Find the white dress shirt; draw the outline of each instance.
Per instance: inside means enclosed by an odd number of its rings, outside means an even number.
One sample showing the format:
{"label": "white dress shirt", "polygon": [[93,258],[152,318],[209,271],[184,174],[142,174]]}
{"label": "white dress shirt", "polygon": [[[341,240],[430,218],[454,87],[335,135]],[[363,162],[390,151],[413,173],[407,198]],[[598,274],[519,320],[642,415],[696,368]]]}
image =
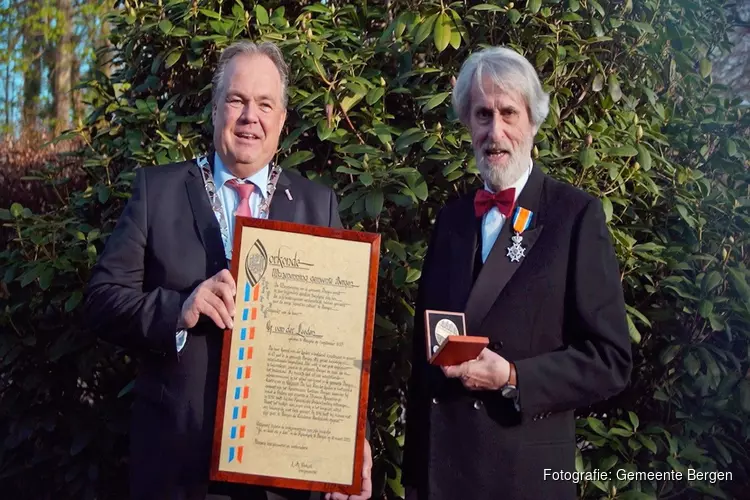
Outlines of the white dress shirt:
{"label": "white dress shirt", "polygon": [[[507,218],[502,214],[498,208],[493,206],[483,217],[481,229],[482,234],[481,239],[481,251],[482,263],[486,262],[488,256]],[[529,178],[533,165],[533,161],[531,161],[529,168],[510,188],[515,188],[515,194],[514,203],[517,199]],[[485,189],[494,194],[494,192],[485,182]]]}
{"label": "white dress shirt", "polygon": [[[240,200],[239,195],[233,188],[227,185],[229,181],[236,178],[225,168],[217,152],[214,155],[214,170],[213,175],[217,193],[222,204],[224,217],[227,223],[229,241],[225,248],[226,259],[231,260],[233,238],[234,234],[234,214],[237,209]],[[239,180],[252,182],[255,186],[253,193],[250,198],[249,203],[251,211],[253,217],[257,217],[260,207],[261,200],[265,199],[268,180],[269,166],[267,165],[251,176]]]}

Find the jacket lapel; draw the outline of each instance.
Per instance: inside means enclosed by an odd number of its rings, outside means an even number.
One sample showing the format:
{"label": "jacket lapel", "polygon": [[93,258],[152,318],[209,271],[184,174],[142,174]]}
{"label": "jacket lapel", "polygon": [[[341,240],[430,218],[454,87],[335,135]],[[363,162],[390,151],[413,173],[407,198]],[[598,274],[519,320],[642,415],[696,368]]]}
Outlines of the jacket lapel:
{"label": "jacket lapel", "polygon": [[[291,181],[289,175],[283,170],[278,179],[276,189],[271,201],[269,212],[269,219],[274,220],[290,222],[295,222],[297,204],[294,198],[294,193],[291,187]],[[288,189],[289,196],[286,194]]]}
{"label": "jacket lapel", "polygon": [[[214,214],[207,196],[201,174],[197,165],[193,163],[189,169],[186,181],[186,188],[194,219],[195,228],[205,249],[210,276],[227,267],[227,263],[224,251],[219,224]],[[213,154],[209,154],[208,159],[213,170]]]}
{"label": "jacket lapel", "polygon": [[507,248],[512,245],[511,237],[514,233],[512,226],[512,215],[506,220],[496,241],[473,286],[465,310],[468,330],[477,332],[488,312],[519,267],[523,265],[542,231],[542,226],[540,222],[540,213],[541,195],[544,182],[544,174],[540,171],[538,166],[534,165],[526,185],[519,196],[516,205],[526,208],[534,213],[531,227],[522,233],[522,246],[525,250],[525,257],[519,262],[511,262],[507,254]]}
{"label": "jacket lapel", "polygon": [[458,223],[451,224],[450,245],[451,265],[449,269],[449,279],[447,280],[449,292],[449,299],[448,310],[462,311],[465,307],[469,296],[471,292],[474,272],[474,261],[478,243],[478,236],[477,232],[479,222],[474,213],[473,196],[466,196],[461,201],[457,215]]}

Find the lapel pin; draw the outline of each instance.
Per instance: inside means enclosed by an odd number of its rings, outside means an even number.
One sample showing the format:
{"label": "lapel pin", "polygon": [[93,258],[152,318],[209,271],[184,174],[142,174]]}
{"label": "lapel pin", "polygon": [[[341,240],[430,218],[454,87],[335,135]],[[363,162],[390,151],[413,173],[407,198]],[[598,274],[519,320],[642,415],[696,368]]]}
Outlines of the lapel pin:
{"label": "lapel pin", "polygon": [[289,190],[287,189],[286,188],[285,193],[287,197],[290,201],[293,201],[293,198]]}

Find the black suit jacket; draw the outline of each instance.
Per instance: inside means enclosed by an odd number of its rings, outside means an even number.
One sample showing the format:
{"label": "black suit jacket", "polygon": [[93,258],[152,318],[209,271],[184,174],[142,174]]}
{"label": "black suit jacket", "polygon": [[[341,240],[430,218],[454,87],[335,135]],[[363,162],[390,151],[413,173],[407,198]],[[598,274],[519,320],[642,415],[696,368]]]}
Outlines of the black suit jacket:
{"label": "black suit jacket", "polygon": [[[202,321],[189,331],[187,343],[178,356],[175,343],[176,327],[183,303],[198,284],[227,267],[219,226],[209,203],[198,166],[193,161],[176,164],[138,169],[130,199],[92,272],[86,298],[86,303],[90,324],[101,338],[130,350],[137,357],[139,370],[134,388],[135,397],[131,433],[131,499],[168,499],[185,498],[207,486],[218,386],[222,337],[220,329],[210,320]],[[269,219],[333,227],[342,227],[333,190],[283,170],[278,180],[277,191],[270,206]],[[244,498],[253,498],[260,493],[256,490]],[[292,195],[292,201],[283,192],[288,189]]]}
{"label": "black suit jacket", "polygon": [[[575,498],[575,483],[545,479],[544,470],[574,472],[575,436],[574,410],[621,392],[629,380],[632,360],[620,274],[600,202],[586,193],[544,175],[536,164],[516,203],[535,212],[532,226],[522,234],[526,255],[519,263],[511,263],[505,252],[511,244],[511,221],[507,219],[487,260],[476,275],[476,253],[481,243],[473,210],[473,193],[448,205],[439,213],[424,264],[415,316],[412,368],[406,412],[404,483],[418,488],[421,500],[444,500],[469,497],[473,500],[563,498]],[[466,312],[468,334],[489,337],[491,348],[516,365],[520,398],[520,412],[497,391],[468,391],[459,380],[446,378],[440,369],[426,362],[423,314],[425,309]]]}

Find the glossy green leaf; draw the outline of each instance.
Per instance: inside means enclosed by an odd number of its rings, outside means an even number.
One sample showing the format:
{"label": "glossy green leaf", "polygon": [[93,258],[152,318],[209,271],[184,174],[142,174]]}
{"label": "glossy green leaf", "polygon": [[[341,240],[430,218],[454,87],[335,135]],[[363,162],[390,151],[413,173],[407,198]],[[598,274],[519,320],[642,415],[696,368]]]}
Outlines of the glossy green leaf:
{"label": "glossy green leaf", "polygon": [[611,455],[601,461],[599,465],[599,468],[604,471],[608,471],[618,463],[618,459],[615,455]]}
{"label": "glossy green leaf", "polygon": [[643,434],[638,434],[636,437],[643,445],[653,453],[657,453],[657,448],[656,444],[651,437]]}
{"label": "glossy green leaf", "polygon": [[685,357],[685,366],[688,372],[691,376],[695,376],[698,372],[701,366],[701,363],[696,356],[692,352]]}
{"label": "glossy green leaf", "polygon": [[255,9],[255,15],[257,20],[259,24],[264,25],[269,24],[269,15],[267,10],[260,4],[256,4]]}
{"label": "glossy green leaf", "polygon": [[610,434],[619,436],[624,437],[629,437],[633,435],[633,432],[625,429],[619,428],[613,428],[609,430]]}
{"label": "glossy green leaf", "polygon": [[633,429],[637,431],[638,427],[639,427],[640,421],[638,417],[634,412],[630,411],[628,411],[628,415],[631,425],[632,423]]}
{"label": "glossy green leaf", "polygon": [[602,203],[605,216],[605,221],[607,222],[611,222],[613,214],[613,206],[611,200],[607,197],[602,198]]}
{"label": "glossy green leaf", "polygon": [[602,74],[598,73],[597,73],[593,80],[592,85],[592,90],[595,92],[599,92],[603,89],[604,83],[604,78]]}
{"label": "glossy green leaf", "polygon": [[165,62],[165,68],[170,68],[176,64],[180,59],[182,56],[182,52],[178,51],[173,51],[166,57]]}
{"label": "glossy green leaf", "polygon": [[451,32],[450,42],[449,43],[454,49],[458,49],[460,47],[461,43],[461,34],[454,26]]}
{"label": "glossy green leaf", "polygon": [[676,356],[678,353],[680,348],[676,345],[672,345],[665,349],[662,353],[660,357],[661,363],[665,365],[669,364]]}
{"label": "glossy green leaf", "polygon": [[721,284],[723,283],[724,279],[722,275],[717,271],[712,271],[706,274],[701,284],[702,291],[705,295],[710,293]]}
{"label": "glossy green leaf", "polygon": [[432,135],[428,137],[427,137],[422,144],[422,149],[426,152],[431,150],[437,143],[439,139],[440,138],[436,135]]}
{"label": "glossy green leaf", "polygon": [[423,111],[427,111],[432,109],[438,106],[444,102],[446,98],[450,96],[450,92],[444,92],[435,95],[428,100],[423,107]]}
{"label": "glossy green leaf", "polygon": [[327,140],[333,133],[333,129],[329,128],[325,119],[323,119],[318,122],[316,129],[317,135],[320,140],[323,141]]}
{"label": "glossy green leaf", "polygon": [[417,281],[421,276],[421,271],[418,269],[412,268],[408,270],[406,279],[406,283],[413,283]]}
{"label": "glossy green leaf", "polygon": [[726,143],[726,151],[728,156],[733,157],[737,156],[737,146],[736,142],[730,139],[727,139],[725,145]]}
{"label": "glossy green leaf", "polygon": [[386,90],[382,87],[377,87],[372,89],[368,92],[366,97],[366,101],[368,105],[372,105],[379,101],[383,96]]}
{"label": "glossy green leaf", "polygon": [[72,293],[70,297],[66,301],[64,307],[65,312],[70,312],[74,310],[82,300],[83,296],[82,292],[77,290]]}
{"label": "glossy green leaf", "polygon": [[615,73],[611,73],[608,78],[608,88],[610,96],[614,102],[618,102],[623,96],[619,80]]}
{"label": "glossy green leaf", "polygon": [[424,19],[421,23],[420,23],[415,35],[415,43],[418,45],[428,38],[433,31],[435,24],[439,14],[434,14]]}
{"label": "glossy green leaf", "polygon": [[218,13],[214,11],[209,9],[202,8],[198,11],[207,17],[211,18],[212,19],[220,20],[222,16]]}
{"label": "glossy green leaf", "polygon": [[579,156],[579,161],[584,169],[590,168],[595,165],[598,161],[598,157],[595,150],[589,147],[585,147],[580,150]]}
{"label": "glossy green leaf", "polygon": [[639,331],[633,321],[630,314],[626,315],[626,319],[628,327],[629,335],[632,341],[638,345],[641,341],[642,337]]}
{"label": "glossy green leaf", "polygon": [[713,311],[714,306],[712,302],[708,300],[702,300],[699,306],[699,311],[700,315],[704,318],[710,318]]}
{"label": "glossy green leaf", "polygon": [[606,427],[604,425],[600,420],[593,417],[587,417],[587,422],[593,431],[602,436],[608,436],[608,432]]}
{"label": "glossy green leaf", "polygon": [[372,185],[374,181],[374,180],[373,176],[369,173],[364,172],[366,173],[363,173],[359,176],[359,180],[364,186],[368,187]]}
{"label": "glossy green leaf", "polygon": [[603,37],[605,33],[602,25],[600,21],[596,19],[592,19],[591,21],[591,25],[593,29],[594,33],[597,37]]}
{"label": "glossy green leaf", "polygon": [[167,19],[162,19],[164,20],[160,21],[158,25],[160,29],[163,33],[167,34],[172,30],[173,26],[173,24]]}
{"label": "glossy green leaf", "polygon": [[652,158],[649,152],[641,143],[636,146],[637,151],[638,161],[641,166],[645,171],[649,171],[652,166]]}
{"label": "glossy green leaf", "polygon": [[54,277],[54,269],[51,267],[47,267],[39,274],[39,285],[42,290],[47,290],[50,286]]}
{"label": "glossy green leaf", "polygon": [[736,292],[739,293],[743,301],[750,304],[750,285],[748,285],[746,275],[734,268],[729,267],[731,268],[727,268],[728,276],[731,283]]}
{"label": "glossy green leaf", "polygon": [[319,44],[312,42],[311,42],[307,44],[307,47],[311,54],[317,59],[318,59],[322,58],[323,54],[324,54],[323,49]]}
{"label": "glossy green leaf", "polygon": [[480,11],[503,12],[503,8],[497,5],[491,4],[480,4],[471,7],[470,10]]}
{"label": "glossy green leaf", "polygon": [[367,194],[365,199],[365,203],[367,214],[371,217],[375,218],[379,216],[383,208],[384,202],[384,196],[382,190],[373,190]]}
{"label": "glossy green leaf", "polygon": [[396,151],[402,151],[411,145],[424,139],[427,134],[422,130],[417,128],[413,128],[406,131],[400,136],[398,138],[395,143],[395,147]]}
{"label": "glossy green leaf", "polygon": [[638,155],[638,151],[635,147],[631,146],[622,146],[607,150],[607,154],[611,156],[622,157],[632,157]]}
{"label": "glossy green leaf", "polygon": [[643,34],[654,34],[656,33],[652,26],[648,23],[644,22],[632,21],[630,21],[630,24],[637,28],[640,33]]}
{"label": "glossy green leaf", "polygon": [[444,13],[441,13],[436,20],[433,30],[433,38],[435,46],[439,52],[442,52],[448,45],[450,41],[452,33],[451,26],[451,21],[448,15]]}
{"label": "glossy green leaf", "polygon": [[291,154],[281,161],[280,166],[283,168],[289,168],[303,163],[311,159],[315,156],[312,152],[308,151],[298,151]]}
{"label": "glossy green leaf", "polygon": [[398,258],[403,261],[406,261],[407,259],[406,251],[403,245],[395,240],[390,239],[385,241],[385,247]]}

